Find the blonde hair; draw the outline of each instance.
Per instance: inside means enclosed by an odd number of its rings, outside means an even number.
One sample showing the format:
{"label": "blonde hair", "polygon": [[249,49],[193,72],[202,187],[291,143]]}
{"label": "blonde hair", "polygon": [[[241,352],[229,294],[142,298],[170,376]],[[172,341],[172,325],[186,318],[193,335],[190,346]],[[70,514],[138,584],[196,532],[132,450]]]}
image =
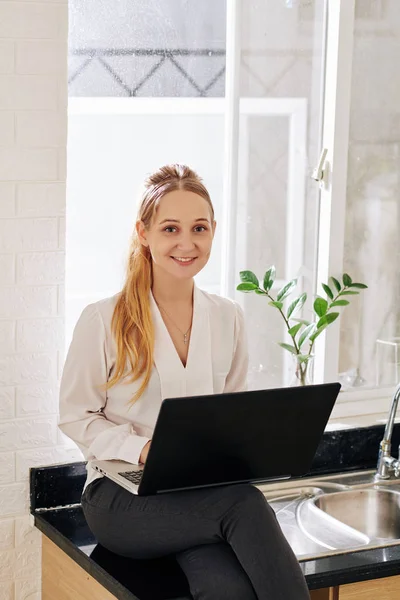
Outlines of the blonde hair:
{"label": "blonde hair", "polygon": [[[105,389],[109,389],[125,377],[128,364],[130,377],[127,383],[134,382],[143,377],[141,385],[128,404],[133,405],[142,394],[147,386],[150,378],[154,359],[154,330],[150,307],[150,292],[152,285],[152,260],[149,249],[142,245],[135,229],[131,242],[125,282],[116,304],[111,325],[117,348],[117,356],[114,374],[105,385]],[[141,220],[147,230],[150,226],[154,215],[163,196],[173,191],[182,190],[193,192],[206,200],[210,207],[212,217],[214,221],[214,209],[208,192],[197,173],[185,165],[174,164],[164,166],[147,178],[144,191],[136,220]]]}

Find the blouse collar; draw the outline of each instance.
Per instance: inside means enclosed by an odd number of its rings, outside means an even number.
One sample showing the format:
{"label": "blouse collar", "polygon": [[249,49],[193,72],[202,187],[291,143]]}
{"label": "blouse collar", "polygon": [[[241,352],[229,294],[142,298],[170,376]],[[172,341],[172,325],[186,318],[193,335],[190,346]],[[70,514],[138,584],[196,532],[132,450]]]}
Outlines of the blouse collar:
{"label": "blouse collar", "polygon": [[194,283],[193,300],[193,313],[192,326],[186,367],[184,367],[175,347],[152,293],[150,291],[150,303],[155,335],[154,362],[160,378],[162,399],[176,397],[195,395],[211,394],[213,389],[213,378],[211,358],[211,336],[209,312],[205,294]]}

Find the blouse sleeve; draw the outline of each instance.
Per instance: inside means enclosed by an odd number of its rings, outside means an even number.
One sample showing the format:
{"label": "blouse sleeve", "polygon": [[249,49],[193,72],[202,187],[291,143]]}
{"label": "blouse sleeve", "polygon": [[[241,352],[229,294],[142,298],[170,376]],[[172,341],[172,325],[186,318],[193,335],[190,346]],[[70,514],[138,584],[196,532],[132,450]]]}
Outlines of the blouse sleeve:
{"label": "blouse sleeve", "polygon": [[96,458],[100,460],[109,459],[116,459],[138,464],[141,452],[149,438],[137,435],[132,423],[117,425],[106,418],[103,412],[107,402],[107,392],[101,388],[107,379],[110,366],[107,363],[106,333],[102,318],[95,304],[91,304],[84,309],[75,327],[72,340],[65,363],[61,380],[59,410],[60,414],[59,425],[60,430],[76,443],[87,459]]}
{"label": "blouse sleeve", "polygon": [[242,308],[235,302],[236,307],[235,324],[235,341],[233,358],[231,368],[227,376],[224,389],[224,393],[231,392],[243,391],[247,389],[247,384],[248,362],[249,364],[247,341],[244,322],[244,314]]}

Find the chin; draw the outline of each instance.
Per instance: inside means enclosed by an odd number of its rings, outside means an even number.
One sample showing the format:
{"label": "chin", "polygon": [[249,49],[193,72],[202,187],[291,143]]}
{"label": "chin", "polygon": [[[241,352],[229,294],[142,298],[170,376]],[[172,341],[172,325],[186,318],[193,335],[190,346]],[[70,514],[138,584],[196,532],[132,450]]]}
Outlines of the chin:
{"label": "chin", "polygon": [[195,268],[197,269],[192,268],[194,269],[186,269],[183,273],[175,272],[177,271],[172,272],[170,271],[171,275],[177,279],[182,280],[191,279],[198,274],[198,273],[201,269]]}
{"label": "chin", "polygon": [[176,278],[180,280],[191,279],[195,276],[204,268],[205,264],[195,264],[189,267],[180,267],[178,266],[172,269],[169,267],[168,272]]}

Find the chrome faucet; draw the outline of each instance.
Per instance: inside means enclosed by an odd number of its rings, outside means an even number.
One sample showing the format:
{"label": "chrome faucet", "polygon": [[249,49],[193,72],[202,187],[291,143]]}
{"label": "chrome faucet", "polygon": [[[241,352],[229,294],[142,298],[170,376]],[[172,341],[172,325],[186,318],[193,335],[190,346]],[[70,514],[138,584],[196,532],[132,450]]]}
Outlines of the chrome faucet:
{"label": "chrome faucet", "polygon": [[399,448],[399,454],[397,460],[391,456],[391,441],[396,413],[400,396],[400,385],[399,383],[393,395],[388,421],[385,429],[384,436],[380,444],[379,456],[378,458],[377,471],[375,475],[375,480],[390,479],[393,472],[395,477],[400,477],[400,445]]}

